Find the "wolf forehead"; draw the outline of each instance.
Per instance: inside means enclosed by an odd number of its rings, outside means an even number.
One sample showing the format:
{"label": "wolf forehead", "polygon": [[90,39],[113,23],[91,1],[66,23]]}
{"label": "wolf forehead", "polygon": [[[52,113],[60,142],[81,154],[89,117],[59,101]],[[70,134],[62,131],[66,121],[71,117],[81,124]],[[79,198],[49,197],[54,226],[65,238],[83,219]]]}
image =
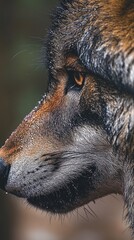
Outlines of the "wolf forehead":
{"label": "wolf forehead", "polygon": [[52,22],[48,35],[47,48],[47,64],[50,76],[55,76],[57,70],[62,69],[66,66],[66,61],[70,56],[82,64],[90,71],[101,76],[103,78],[116,84],[120,89],[124,89],[130,92],[134,92],[134,79],[133,77],[134,69],[132,61],[133,57],[133,51],[134,47],[133,42],[133,31],[134,27],[133,18],[133,13],[134,1],[125,1],[110,0],[106,1],[96,0],[98,1],[90,0],[77,0],[75,1],[62,1],[54,14],[53,13]]}

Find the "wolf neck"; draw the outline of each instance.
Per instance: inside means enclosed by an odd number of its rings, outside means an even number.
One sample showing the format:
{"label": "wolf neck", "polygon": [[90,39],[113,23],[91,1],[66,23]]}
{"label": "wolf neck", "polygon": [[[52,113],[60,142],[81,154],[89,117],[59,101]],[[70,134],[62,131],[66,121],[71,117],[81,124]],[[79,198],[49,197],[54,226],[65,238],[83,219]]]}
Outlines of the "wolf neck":
{"label": "wolf neck", "polygon": [[106,109],[107,109],[106,113],[107,115],[106,128],[109,134],[110,138],[111,141],[116,150],[119,154],[119,157],[120,161],[123,161],[123,168],[124,174],[123,178],[124,184],[123,189],[124,187],[124,197],[127,208],[127,219],[129,222],[132,229],[134,235],[134,102],[133,98],[122,98],[124,99],[119,98],[118,101],[113,102],[108,105]]}
{"label": "wolf neck", "polygon": [[134,144],[134,102],[133,98],[128,98],[123,97],[123,98],[118,97],[115,101],[110,101],[106,107],[106,120],[107,118],[105,125],[107,131],[110,137],[110,140],[118,153],[122,155],[123,155],[124,160],[129,159],[127,160],[132,161],[134,156],[132,156],[132,151],[134,154],[134,149],[132,149]]}

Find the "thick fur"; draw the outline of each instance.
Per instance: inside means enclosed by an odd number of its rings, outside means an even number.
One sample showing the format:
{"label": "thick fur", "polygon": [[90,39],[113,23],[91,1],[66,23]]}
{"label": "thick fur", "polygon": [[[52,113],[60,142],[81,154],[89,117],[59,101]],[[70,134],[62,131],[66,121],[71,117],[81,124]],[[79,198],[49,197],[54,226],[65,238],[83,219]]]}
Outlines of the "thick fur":
{"label": "thick fur", "polygon": [[[134,32],[133,20],[134,14],[134,5],[133,1],[125,0],[110,0],[106,1],[100,0],[77,0],[67,1],[63,0],[60,4],[53,17],[51,26],[48,34],[47,53],[47,64],[49,76],[48,92],[38,106],[25,118],[21,124],[6,142],[0,151],[0,155],[11,167],[6,186],[6,190],[21,197],[27,198],[30,203],[48,211],[56,213],[65,213],[74,209],[90,201],[111,193],[122,193],[128,209],[128,219],[134,232],[134,135],[134,46],[133,42]],[[77,73],[77,76],[82,75],[84,80],[81,86],[77,85],[74,77]]]}

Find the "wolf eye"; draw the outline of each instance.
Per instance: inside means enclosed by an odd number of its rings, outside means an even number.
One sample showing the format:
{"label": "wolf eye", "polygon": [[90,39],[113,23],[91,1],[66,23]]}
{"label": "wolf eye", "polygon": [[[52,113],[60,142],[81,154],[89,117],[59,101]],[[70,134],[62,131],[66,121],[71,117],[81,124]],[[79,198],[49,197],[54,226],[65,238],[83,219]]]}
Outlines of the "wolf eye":
{"label": "wolf eye", "polygon": [[85,75],[84,74],[80,72],[72,71],[71,70],[66,73],[68,73],[68,77],[67,90],[71,90],[73,89],[80,90],[83,86],[85,78]]}
{"label": "wolf eye", "polygon": [[78,86],[82,86],[84,81],[84,75],[83,74],[78,72],[74,72],[74,78],[75,82]]}

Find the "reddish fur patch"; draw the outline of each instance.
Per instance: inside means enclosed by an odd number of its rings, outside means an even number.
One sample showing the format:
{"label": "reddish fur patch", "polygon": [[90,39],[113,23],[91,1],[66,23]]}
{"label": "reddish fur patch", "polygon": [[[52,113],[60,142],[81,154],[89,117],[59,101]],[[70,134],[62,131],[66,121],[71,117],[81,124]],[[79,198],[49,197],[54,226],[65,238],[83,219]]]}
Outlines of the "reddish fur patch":
{"label": "reddish fur patch", "polygon": [[[42,117],[43,115],[48,114],[51,112],[52,112],[61,105],[63,101],[64,83],[62,80],[63,83],[59,84],[53,95],[45,101],[40,105],[37,111],[35,110],[30,113],[23,121],[18,127],[15,132],[13,132],[9,139],[5,142],[5,144],[0,150],[0,157],[2,157],[6,162],[11,163],[14,159],[16,154],[17,154],[21,151],[25,142],[25,138],[27,138],[28,137],[27,135],[29,134],[29,141],[32,133],[32,130],[36,131],[36,126]],[[33,140],[36,142],[36,139]],[[27,148],[28,150],[28,145]]]}

